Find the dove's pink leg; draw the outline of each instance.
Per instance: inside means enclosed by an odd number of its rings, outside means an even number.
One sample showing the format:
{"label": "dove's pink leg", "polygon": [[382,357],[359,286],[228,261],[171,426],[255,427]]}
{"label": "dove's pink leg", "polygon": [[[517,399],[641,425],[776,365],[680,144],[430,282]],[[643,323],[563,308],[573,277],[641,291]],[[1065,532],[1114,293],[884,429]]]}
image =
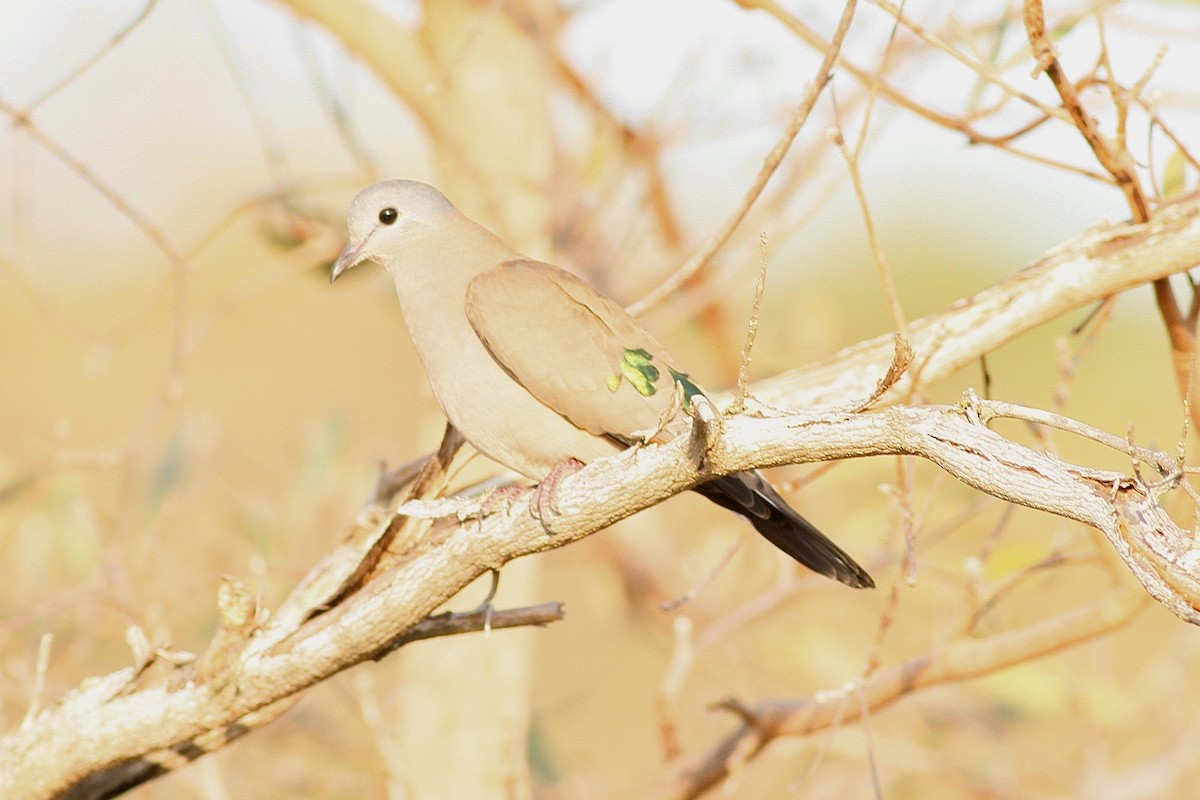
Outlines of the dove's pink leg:
{"label": "dove's pink leg", "polygon": [[481,516],[487,516],[494,512],[501,503],[510,503],[531,492],[535,488],[522,484],[511,484],[492,490],[482,502],[480,509]]}
{"label": "dove's pink leg", "polygon": [[535,495],[531,502],[532,506],[536,508],[538,517],[549,532],[546,521],[549,515],[559,513],[555,496],[559,484],[563,478],[579,471],[584,467],[583,463],[573,457],[555,465],[550,472],[534,489]]}

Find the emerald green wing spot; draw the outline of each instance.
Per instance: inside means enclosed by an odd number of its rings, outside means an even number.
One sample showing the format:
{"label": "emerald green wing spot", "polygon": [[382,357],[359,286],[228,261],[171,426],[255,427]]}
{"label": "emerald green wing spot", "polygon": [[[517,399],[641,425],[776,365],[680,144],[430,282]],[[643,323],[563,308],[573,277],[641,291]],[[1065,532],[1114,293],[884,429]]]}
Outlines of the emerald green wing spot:
{"label": "emerald green wing spot", "polygon": [[685,373],[680,372],[668,366],[668,370],[675,382],[682,387],[684,396],[683,403],[684,410],[690,412],[692,405],[692,397],[704,394],[691,380],[689,376]]}
{"label": "emerald green wing spot", "polygon": [[[619,373],[610,374],[606,379],[606,386],[612,393],[617,391],[623,378],[629,382],[639,394],[648,397],[656,394],[658,388],[655,384],[661,376],[660,370],[653,364],[653,356],[643,348],[634,349],[626,348],[623,352]],[[674,382],[680,385],[683,391],[683,409],[691,412],[692,398],[703,393],[687,374],[666,366]]]}
{"label": "emerald green wing spot", "polygon": [[[657,387],[653,384],[660,378],[660,371],[652,364],[653,356],[644,349],[630,349],[626,348],[620,366],[621,375],[643,396],[650,396],[656,393]],[[610,386],[612,385],[610,376]]]}

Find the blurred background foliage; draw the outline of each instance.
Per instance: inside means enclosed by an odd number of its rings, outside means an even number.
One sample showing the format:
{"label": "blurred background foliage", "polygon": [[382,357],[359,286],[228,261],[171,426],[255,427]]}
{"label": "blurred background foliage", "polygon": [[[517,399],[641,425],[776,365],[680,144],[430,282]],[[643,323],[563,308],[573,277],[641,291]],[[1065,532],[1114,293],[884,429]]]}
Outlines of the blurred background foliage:
{"label": "blurred background foliage", "polygon": [[[9,118],[0,145],[0,717],[6,730],[20,723],[36,683],[39,643],[50,634],[45,698],[131,661],[124,632],[136,624],[157,644],[199,651],[216,627],[215,590],[223,574],[249,578],[272,608],[322,554],[367,498],[379,459],[398,464],[434,449],[444,425],[404,333],[389,279],[368,267],[331,289],[326,277],[352,193],[381,177],[425,178],[532,255],[569,265],[627,303],[643,295],[689,256],[737,204],[822,56],[771,15],[722,1],[321,2],[11,3],[0,12],[0,99]],[[695,658],[672,705],[684,755],[703,754],[733,723],[710,705],[722,699],[804,698],[848,684],[876,657],[885,667],[931,652],[960,632],[971,591],[1021,577],[981,618],[972,636],[1029,623],[1107,591],[1112,579],[1093,556],[1106,545],[1090,529],[981,497],[923,463],[878,460],[777,470],[795,503],[874,572],[881,589],[857,593],[800,572],[736,519],[694,498],[677,498],[504,578],[498,605],[562,598],[570,615],[552,628],[422,643],[321,685],[294,711],[242,743],[135,793],[147,797],[455,797],[445,775],[471,768],[438,731],[477,723],[446,711],[450,696],[471,682],[527,708],[515,717],[512,796],[591,798],[653,795],[668,770],[658,700],[680,629],[694,632]],[[1129,626],[1044,659],[908,697],[862,724],[776,743],[721,790],[727,797],[869,796],[874,772],[886,797],[1182,797],[1200,774],[1190,743],[1200,705],[1186,686],[1200,659],[1194,631],[1151,604]],[[871,93],[840,70],[760,203],[703,275],[645,319],[705,384],[733,383],[765,232],[770,270],[752,374],[761,377],[816,360],[893,327],[831,125],[856,138]],[[1098,221],[1128,216],[1115,188],[965,138],[881,97],[872,107],[860,169],[905,314],[912,320],[980,290]],[[1172,451],[1184,424],[1165,339],[1145,287],[1118,299],[1110,322],[1072,334],[1088,311],[1060,319],[987,355],[993,397],[1050,409]],[[998,135],[1028,119],[1027,110],[902,26],[878,3],[861,7],[843,53],[928,107],[978,123]],[[1129,84],[1169,45],[1151,87],[1183,139],[1196,130],[1199,17],[1192,3],[1101,3],[1112,70]],[[1018,12],[1012,4],[909,2],[905,14],[1048,103],[1049,87],[1033,81]],[[1098,11],[1082,2],[1054,10],[1063,61],[1085,72],[1098,56]],[[1019,140],[1023,150],[1094,169],[1077,131],[1054,122]],[[1092,466],[1128,470],[1124,457],[1061,437],[1038,438],[1014,426],[1008,433]],[[842,5],[794,1],[783,10],[828,37]],[[949,401],[984,380],[978,368],[925,388],[918,401]],[[486,654],[513,645],[524,668],[506,679],[489,674]],[[899,573],[906,508],[917,532],[913,582]],[[659,606],[702,584],[694,599],[669,613]],[[736,539],[742,546],[711,583],[706,579]],[[1142,118],[1130,122],[1139,142],[1156,140]],[[1161,144],[1148,168],[1163,170],[1170,150]],[[475,586],[454,605],[471,608],[484,590]]]}

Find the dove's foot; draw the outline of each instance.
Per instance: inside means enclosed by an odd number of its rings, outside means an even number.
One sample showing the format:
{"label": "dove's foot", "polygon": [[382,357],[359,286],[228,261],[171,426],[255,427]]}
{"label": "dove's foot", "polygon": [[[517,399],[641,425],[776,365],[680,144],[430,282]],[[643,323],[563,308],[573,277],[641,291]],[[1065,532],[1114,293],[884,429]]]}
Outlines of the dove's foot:
{"label": "dove's foot", "polygon": [[556,495],[559,484],[564,477],[576,473],[584,467],[583,463],[573,457],[555,465],[550,472],[534,489],[534,497],[531,501],[531,508],[535,510],[538,517],[547,533],[552,534],[547,521],[550,516],[559,514]]}
{"label": "dove's foot", "polygon": [[485,517],[502,508],[506,513],[512,503],[534,490],[534,488],[523,484],[512,484],[491,490],[480,504],[480,516]]}

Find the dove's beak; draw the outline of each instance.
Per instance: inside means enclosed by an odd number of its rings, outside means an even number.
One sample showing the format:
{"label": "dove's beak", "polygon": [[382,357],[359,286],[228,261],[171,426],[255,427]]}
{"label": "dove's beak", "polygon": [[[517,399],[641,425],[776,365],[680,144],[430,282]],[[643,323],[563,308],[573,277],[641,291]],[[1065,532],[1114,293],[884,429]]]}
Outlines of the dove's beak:
{"label": "dove's beak", "polygon": [[333,264],[330,275],[330,281],[333,282],[344,272],[355,266],[362,261],[365,260],[362,252],[365,239],[364,242],[351,242],[347,244]]}

